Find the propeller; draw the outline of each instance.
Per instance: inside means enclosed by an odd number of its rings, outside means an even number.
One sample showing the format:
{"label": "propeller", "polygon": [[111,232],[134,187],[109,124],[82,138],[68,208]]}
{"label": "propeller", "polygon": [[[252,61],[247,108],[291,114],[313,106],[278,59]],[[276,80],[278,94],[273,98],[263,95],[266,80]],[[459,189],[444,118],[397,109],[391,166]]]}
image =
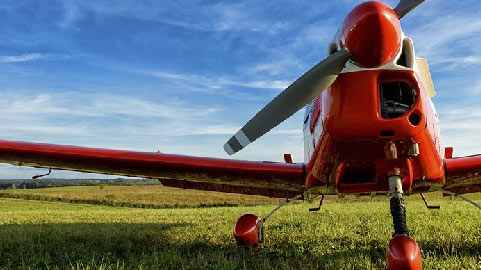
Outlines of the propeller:
{"label": "propeller", "polygon": [[351,55],[347,50],[342,49],[337,52],[328,56],[299,78],[276,97],[260,111],[232,137],[228,141],[224,146],[224,150],[230,155],[234,154],[288,118],[314,99],[318,95],[330,86],[344,67],[345,63],[350,59]]}
{"label": "propeller", "polygon": [[400,19],[415,8],[420,4],[426,0],[401,0],[398,4],[394,9],[394,10],[398,16],[399,20]]}
{"label": "propeller", "polygon": [[[291,116],[311,101],[329,87],[335,80],[349,59],[354,58],[351,52],[344,48],[330,55],[320,62],[299,78],[277,96],[250,120],[233,136],[224,144],[224,150],[230,155],[239,151],[254,141]],[[394,11],[400,19],[420,4],[426,0],[400,0]]]}

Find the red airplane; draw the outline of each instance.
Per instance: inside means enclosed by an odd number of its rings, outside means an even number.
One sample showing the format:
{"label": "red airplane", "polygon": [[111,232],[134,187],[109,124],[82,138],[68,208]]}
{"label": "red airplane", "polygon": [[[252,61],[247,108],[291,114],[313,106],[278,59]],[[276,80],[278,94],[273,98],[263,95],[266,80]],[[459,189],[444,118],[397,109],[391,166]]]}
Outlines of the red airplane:
{"label": "red airplane", "polygon": [[[381,2],[373,1],[362,3],[351,11],[328,47],[328,56],[292,84],[261,110],[223,146],[228,155],[237,152],[307,105],[304,120],[305,163],[292,163],[291,155],[285,155],[286,163],[259,162],[153,153],[147,153],[8,141],[0,141],[0,162],[18,165],[159,179],[164,186],[278,197],[298,199],[306,191],[317,194],[390,193],[390,206],[394,227],[394,235],[388,244],[387,255],[389,269],[422,269],[421,252],[416,242],[409,236],[403,199],[404,192],[411,194],[435,191],[449,192],[456,195],[481,191],[481,155],[456,158],[452,158],[453,148],[441,148],[438,118],[431,99],[435,94],[426,60],[415,56],[412,41],[402,33],[400,19],[425,0],[402,0],[394,9]],[[251,246],[263,242],[262,224],[271,214],[263,219],[251,214],[240,217],[234,228],[234,236],[240,246]]]}

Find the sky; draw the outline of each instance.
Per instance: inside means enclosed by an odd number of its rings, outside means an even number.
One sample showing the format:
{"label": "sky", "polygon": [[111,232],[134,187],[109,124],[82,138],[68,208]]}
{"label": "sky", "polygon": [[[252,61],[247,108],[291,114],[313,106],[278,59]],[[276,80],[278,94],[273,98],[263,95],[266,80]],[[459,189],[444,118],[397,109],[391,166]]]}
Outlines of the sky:
{"label": "sky", "polygon": [[[282,161],[284,153],[292,153],[295,162],[303,162],[302,110],[231,158],[223,150],[223,144],[259,110],[292,82],[327,55],[327,46],[351,9],[362,1],[354,0],[318,1],[209,1],[192,0],[186,1],[118,1],[90,0],[40,1],[2,0],[0,4],[0,139],[143,151],[253,160]],[[428,58],[437,95],[433,100],[441,122],[441,139],[444,146],[453,146],[455,156],[481,153],[481,3],[477,0],[456,1],[442,0],[427,0],[423,4],[403,18],[401,24],[406,35],[412,38],[417,56]],[[0,179],[29,177],[47,170],[0,165]],[[54,171],[51,177],[99,177],[93,174]],[[388,4],[394,7],[398,2],[390,0]]]}

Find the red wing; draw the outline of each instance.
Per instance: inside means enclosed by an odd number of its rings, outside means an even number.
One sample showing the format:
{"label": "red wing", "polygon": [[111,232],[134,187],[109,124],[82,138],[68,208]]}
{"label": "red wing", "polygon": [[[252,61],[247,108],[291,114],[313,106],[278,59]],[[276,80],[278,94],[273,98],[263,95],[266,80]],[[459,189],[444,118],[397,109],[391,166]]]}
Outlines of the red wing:
{"label": "red wing", "polygon": [[466,193],[481,192],[481,155],[476,155],[472,156],[447,159],[445,160],[446,178],[446,182],[442,189],[451,191],[460,194]]}
{"label": "red wing", "polygon": [[272,163],[198,157],[157,153],[148,153],[56,145],[6,141],[0,140],[0,163],[6,163],[23,166],[38,167],[96,173],[159,179],[163,185],[184,188],[259,195],[275,197],[288,197],[298,194],[304,190],[304,164]]}

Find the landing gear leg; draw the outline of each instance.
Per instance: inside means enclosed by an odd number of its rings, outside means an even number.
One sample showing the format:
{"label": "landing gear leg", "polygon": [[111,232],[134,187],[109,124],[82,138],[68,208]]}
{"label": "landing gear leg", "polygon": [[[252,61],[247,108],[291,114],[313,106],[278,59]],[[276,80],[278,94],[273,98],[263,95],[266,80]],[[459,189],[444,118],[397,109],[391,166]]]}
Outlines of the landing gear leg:
{"label": "landing gear leg", "polygon": [[388,244],[387,253],[388,270],[400,269],[415,270],[422,269],[422,258],[420,249],[415,240],[410,237],[406,222],[406,216],[403,195],[402,184],[401,182],[402,178],[398,175],[393,176],[389,176],[388,179],[390,190],[390,207],[394,228],[394,235]]}

